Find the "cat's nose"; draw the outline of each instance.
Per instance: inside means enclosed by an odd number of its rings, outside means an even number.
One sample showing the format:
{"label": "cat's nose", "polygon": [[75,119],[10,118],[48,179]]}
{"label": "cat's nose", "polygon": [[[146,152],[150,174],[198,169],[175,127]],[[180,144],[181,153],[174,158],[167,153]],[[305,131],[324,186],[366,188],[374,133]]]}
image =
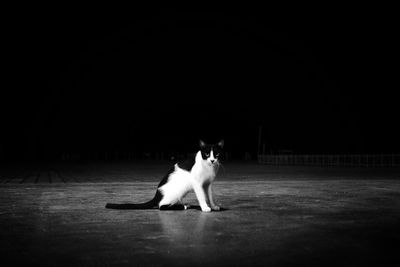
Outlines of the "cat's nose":
{"label": "cat's nose", "polygon": [[214,163],[215,160],[211,159],[211,161],[210,159],[211,163]]}

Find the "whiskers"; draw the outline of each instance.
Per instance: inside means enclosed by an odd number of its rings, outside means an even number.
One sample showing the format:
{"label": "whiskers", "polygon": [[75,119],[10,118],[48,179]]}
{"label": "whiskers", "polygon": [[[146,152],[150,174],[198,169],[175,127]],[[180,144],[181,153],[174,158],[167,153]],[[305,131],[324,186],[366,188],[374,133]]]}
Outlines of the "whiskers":
{"label": "whiskers", "polygon": [[226,172],[224,165],[220,162],[219,163],[219,167],[223,169],[224,175]]}

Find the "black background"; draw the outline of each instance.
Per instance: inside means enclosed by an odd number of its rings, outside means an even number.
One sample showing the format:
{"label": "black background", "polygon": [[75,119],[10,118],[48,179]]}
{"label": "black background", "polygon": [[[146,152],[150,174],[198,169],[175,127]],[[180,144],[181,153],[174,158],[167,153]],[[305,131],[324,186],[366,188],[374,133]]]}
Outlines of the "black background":
{"label": "black background", "polygon": [[257,150],[259,127],[262,126],[262,138],[268,152],[289,149],[296,153],[399,153],[397,121],[398,105],[394,92],[398,85],[394,78],[396,59],[394,51],[396,34],[390,7],[362,6],[326,6],[204,6],[187,7],[99,6],[58,6],[10,7],[3,34],[5,66],[1,103],[1,125],[0,154],[3,159],[57,159],[62,152],[79,153],[102,153],[106,151],[134,151],[138,156],[148,151],[157,152],[175,151],[190,152],[197,149],[198,139],[215,142],[225,138],[227,151],[239,155],[248,150],[254,157]]}

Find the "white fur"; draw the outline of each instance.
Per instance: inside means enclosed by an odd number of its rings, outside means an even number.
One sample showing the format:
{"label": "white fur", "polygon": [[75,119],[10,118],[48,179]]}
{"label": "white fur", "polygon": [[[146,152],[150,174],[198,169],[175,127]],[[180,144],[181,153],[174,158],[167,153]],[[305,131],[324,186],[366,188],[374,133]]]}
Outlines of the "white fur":
{"label": "white fur", "polygon": [[173,173],[171,173],[167,183],[160,187],[159,189],[163,195],[163,199],[160,201],[159,206],[166,205],[171,205],[181,203],[182,199],[191,191],[194,191],[201,207],[202,211],[207,212],[211,211],[211,209],[218,210],[220,209],[214,202],[212,194],[212,187],[211,185],[217,174],[219,167],[218,159],[215,158],[212,149],[210,156],[207,160],[203,160],[200,150],[196,155],[194,164],[190,172],[179,168],[177,164],[175,165],[175,169]]}
{"label": "white fur", "polygon": [[187,171],[180,168],[175,163],[175,169],[173,173],[171,173],[167,183],[160,187],[159,189],[163,195],[163,199],[160,201],[159,206],[180,203],[185,195],[192,190],[191,179],[191,174]]}

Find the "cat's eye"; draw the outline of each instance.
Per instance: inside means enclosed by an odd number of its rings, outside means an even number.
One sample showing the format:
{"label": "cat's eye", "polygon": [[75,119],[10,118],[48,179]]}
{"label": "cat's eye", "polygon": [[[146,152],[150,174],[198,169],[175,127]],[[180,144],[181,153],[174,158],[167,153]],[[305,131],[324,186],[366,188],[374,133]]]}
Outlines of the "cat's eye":
{"label": "cat's eye", "polygon": [[209,153],[205,153],[205,156],[208,157],[211,155]]}
{"label": "cat's eye", "polygon": [[219,155],[219,153],[217,153],[216,152],[215,157],[218,157]]}

